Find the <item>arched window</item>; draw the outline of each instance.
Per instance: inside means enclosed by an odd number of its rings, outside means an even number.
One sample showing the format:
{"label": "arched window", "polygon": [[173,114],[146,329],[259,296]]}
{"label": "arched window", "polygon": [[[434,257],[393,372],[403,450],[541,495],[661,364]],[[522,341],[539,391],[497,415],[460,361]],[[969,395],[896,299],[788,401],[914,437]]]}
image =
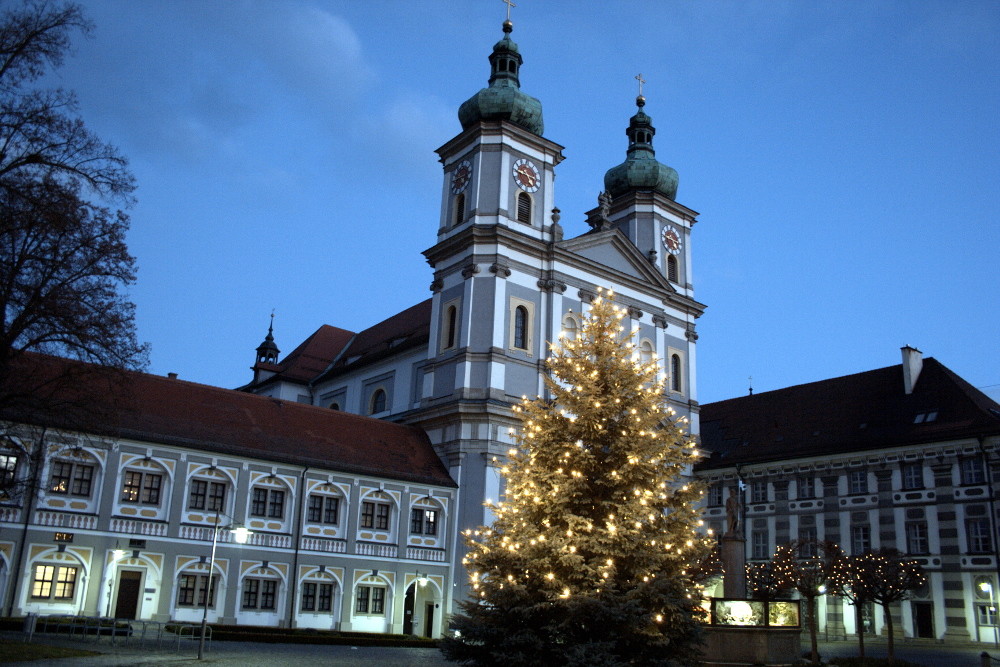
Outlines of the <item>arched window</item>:
{"label": "arched window", "polygon": [[329,409],[339,411],[341,408],[339,403],[335,401],[336,402],[332,402],[329,406]]}
{"label": "arched window", "polygon": [[528,344],[527,328],[528,326],[528,312],[526,307],[520,305],[516,307],[514,314],[514,340],[513,347],[520,349],[528,349]]}
{"label": "arched window", "polygon": [[532,201],[530,195],[524,192],[519,192],[517,199],[517,221],[526,224],[531,224]]}
{"label": "arched window", "polygon": [[567,340],[577,340],[579,327],[576,318],[571,315],[566,315],[563,321],[563,338]]}
{"label": "arched window", "polygon": [[445,327],[445,350],[455,346],[457,323],[457,309],[453,304],[447,308]]}
{"label": "arched window", "polygon": [[457,226],[463,222],[465,213],[465,193],[461,193],[456,196],[454,203],[453,216],[453,226]]}
{"label": "arched window", "polygon": [[378,389],[372,395],[370,403],[370,410],[369,414],[377,414],[383,412],[387,409],[387,399],[386,392],[382,389]]}
{"label": "arched window", "polygon": [[679,354],[672,354],[670,360],[671,376],[670,381],[672,390],[678,392],[682,392],[681,373],[681,360]]}
{"label": "arched window", "polygon": [[646,364],[650,363],[653,359],[653,344],[648,340],[644,340],[640,343],[639,350],[639,354],[641,363]]}
{"label": "arched window", "polygon": [[667,260],[667,276],[669,281],[674,282],[678,282],[678,263],[676,257],[673,255],[668,255]]}

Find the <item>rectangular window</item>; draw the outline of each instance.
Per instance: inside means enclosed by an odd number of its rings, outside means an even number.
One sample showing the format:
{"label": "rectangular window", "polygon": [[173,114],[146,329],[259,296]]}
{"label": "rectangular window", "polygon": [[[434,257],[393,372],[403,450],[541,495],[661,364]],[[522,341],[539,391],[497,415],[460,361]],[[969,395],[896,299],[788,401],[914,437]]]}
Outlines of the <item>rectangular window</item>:
{"label": "rectangular window", "polygon": [[132,471],[125,471],[121,498],[122,502],[135,503],[147,505],[159,505],[162,475]]}
{"label": "rectangular window", "polygon": [[429,510],[414,508],[411,514],[411,533],[415,534],[436,535],[437,531],[437,521],[436,517],[437,513],[435,510]]}
{"label": "rectangular window", "polygon": [[967,519],[966,526],[967,534],[968,538],[969,552],[975,554],[984,554],[992,552],[992,542],[990,532],[989,520],[986,518]]}
{"label": "rectangular window", "polygon": [[929,553],[928,531],[926,522],[910,522],[906,523],[907,547],[908,553],[912,555],[925,554]]}
{"label": "rectangular window", "polygon": [[717,483],[710,486],[708,492],[708,505],[714,507],[723,506],[723,493],[724,491],[722,483]]}
{"label": "rectangular window", "polygon": [[75,595],[75,586],[77,578],[77,567],[64,566],[36,565],[34,573],[31,598],[38,599],[71,600]]}
{"label": "rectangular window", "polygon": [[316,611],[324,612],[328,612],[332,611],[333,588],[333,584],[329,583],[323,583],[319,585],[318,606]]}
{"label": "rectangular window", "polygon": [[996,606],[989,604],[979,604],[977,607],[977,617],[979,625],[986,625],[993,626],[997,624],[997,619]]}
{"label": "rectangular window", "polygon": [[384,614],[384,605],[386,588],[382,587],[373,587],[372,589],[371,602],[372,600],[371,609],[371,614]]}
{"label": "rectangular window", "polygon": [[799,479],[797,483],[797,499],[812,499],[815,495],[815,478],[812,476],[807,476]]}
{"label": "rectangular window", "polygon": [[71,489],[71,494],[77,496],[90,496],[94,470],[94,466],[76,464],[75,467]]}
{"label": "rectangular window", "polygon": [[201,480],[191,480],[189,498],[188,509],[201,510],[206,509],[206,504],[207,490],[208,482]]}
{"label": "rectangular window", "polygon": [[260,609],[265,610],[272,610],[276,608],[277,580],[266,579],[261,581],[261,586]]}
{"label": "rectangular window", "polygon": [[90,496],[92,486],[94,467],[90,465],[77,464],[63,461],[57,461],[52,464],[52,470],[49,487],[49,492],[85,497]]}
{"label": "rectangular window", "polygon": [[870,551],[871,547],[870,534],[870,527],[867,525],[855,525],[851,527],[851,555],[860,555]]}
{"label": "rectangular window", "polygon": [[251,504],[250,515],[279,519],[283,518],[285,499],[285,492],[281,490],[258,488],[253,488],[251,496]]}
{"label": "rectangular window", "polygon": [[384,503],[362,502],[361,525],[362,528],[385,530],[389,529],[390,522],[391,506]]}
{"label": "rectangular window", "polygon": [[801,543],[799,549],[799,556],[802,558],[811,558],[817,556],[816,549],[817,529],[813,526],[808,527],[799,527],[799,539]]}
{"label": "rectangular window", "polygon": [[902,486],[904,490],[914,490],[924,488],[923,477],[923,466],[919,463],[907,463],[902,466]]}
{"label": "rectangular window", "polygon": [[335,525],[338,523],[339,508],[339,499],[331,496],[311,495],[308,502],[307,520],[311,522]]}
{"label": "rectangular window", "polygon": [[977,457],[963,459],[961,463],[962,483],[966,485],[981,484],[985,483],[986,479],[982,458]]}
{"label": "rectangular window", "polygon": [[849,494],[862,494],[868,492],[868,475],[866,471],[860,470],[856,470],[849,473]]}
{"label": "rectangular window", "polygon": [[317,583],[308,582],[303,583],[302,594],[301,609],[304,611],[316,611],[316,601]]}
{"label": "rectangular window", "polygon": [[[178,581],[178,590],[177,605],[189,607],[204,607],[205,603],[205,596],[208,589],[208,575],[181,575]],[[208,604],[210,608],[214,608],[214,590],[217,584],[217,579],[213,577],[212,582],[212,589],[209,593],[209,597]]]}
{"label": "rectangular window", "polygon": [[257,609],[258,603],[261,579],[246,578],[243,584],[243,594],[242,607],[245,609]]}
{"label": "rectangular window", "polygon": [[222,511],[224,508],[227,485],[223,482],[212,482],[209,486],[208,509],[214,511]]}
{"label": "rectangular window", "polygon": [[754,559],[766,559],[770,557],[768,538],[768,534],[767,530],[753,530],[751,540],[751,557]]}
{"label": "rectangular window", "polygon": [[762,480],[756,480],[751,483],[751,502],[756,503],[767,502],[768,497],[767,492],[767,482]]}
{"label": "rectangular window", "polygon": [[371,587],[367,586],[359,586],[357,590],[355,612],[365,614],[369,613],[370,603],[370,595]]}
{"label": "rectangular window", "polygon": [[15,455],[0,455],[0,492],[6,492],[8,495],[12,485],[16,479],[16,471],[18,459]]}

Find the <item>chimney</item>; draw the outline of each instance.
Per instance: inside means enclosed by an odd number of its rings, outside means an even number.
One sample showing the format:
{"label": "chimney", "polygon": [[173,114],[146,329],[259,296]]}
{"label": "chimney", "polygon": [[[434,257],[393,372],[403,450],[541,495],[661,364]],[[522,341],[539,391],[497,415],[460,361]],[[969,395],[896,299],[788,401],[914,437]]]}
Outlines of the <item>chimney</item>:
{"label": "chimney", "polygon": [[922,354],[918,349],[908,346],[901,347],[902,357],[902,364],[905,395],[911,394],[922,370]]}
{"label": "chimney", "polygon": [[176,372],[169,372],[167,375],[168,379],[174,380],[177,379],[178,375]]}

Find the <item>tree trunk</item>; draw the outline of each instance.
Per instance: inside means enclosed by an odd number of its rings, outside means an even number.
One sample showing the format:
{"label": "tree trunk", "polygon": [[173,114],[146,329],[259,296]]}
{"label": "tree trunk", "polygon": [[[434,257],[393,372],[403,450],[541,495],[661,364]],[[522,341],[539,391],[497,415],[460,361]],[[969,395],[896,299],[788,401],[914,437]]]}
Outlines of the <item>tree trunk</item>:
{"label": "tree trunk", "polygon": [[893,623],[889,604],[884,604],[883,606],[887,630],[888,635],[887,646],[887,651],[888,661],[890,665],[893,664],[894,658],[894,646]]}
{"label": "tree trunk", "polygon": [[809,626],[811,645],[811,662],[814,664],[819,664],[818,643],[818,624],[816,616],[816,596],[809,596],[807,599],[807,608],[809,616]]}
{"label": "tree trunk", "polygon": [[860,601],[855,604],[856,614],[856,626],[859,642],[859,657],[865,658],[864,637],[863,605]]}

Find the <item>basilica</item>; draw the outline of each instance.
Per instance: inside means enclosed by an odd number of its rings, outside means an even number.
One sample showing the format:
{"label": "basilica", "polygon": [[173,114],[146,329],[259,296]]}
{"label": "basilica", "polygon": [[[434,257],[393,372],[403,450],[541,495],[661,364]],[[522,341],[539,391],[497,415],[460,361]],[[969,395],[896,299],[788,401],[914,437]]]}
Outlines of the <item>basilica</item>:
{"label": "basilica", "polygon": [[[502,498],[501,467],[519,424],[512,407],[524,396],[545,395],[542,371],[550,342],[575,335],[598,288],[613,288],[642,359],[659,359],[668,402],[698,438],[702,416],[711,416],[712,433],[702,441],[706,462],[695,472],[709,480],[707,517],[714,521],[724,487],[748,494],[748,558],[764,558],[783,540],[806,534],[852,538],[867,519],[870,532],[858,549],[889,542],[887,522],[922,511],[928,565],[942,573],[922,599],[932,606],[907,608],[910,635],[978,638],[996,617],[973,586],[997,581],[991,454],[1000,442],[1000,411],[938,363],[910,355],[899,370],[898,392],[921,397],[892,410],[923,410],[917,429],[881,432],[885,438],[806,438],[811,419],[826,434],[826,402],[851,396],[839,383],[811,388],[808,407],[792,398],[767,405],[777,424],[796,424],[781,447],[775,431],[752,427],[759,403],[699,405],[696,395],[696,321],[706,309],[693,294],[691,252],[697,212],[677,202],[678,174],[654,153],[655,125],[641,93],[627,125],[623,162],[607,167],[597,205],[587,213],[588,232],[565,238],[554,183],[564,147],[544,136],[542,103],[520,89],[523,58],[508,20],[488,55],[489,83],[458,107],[459,132],[440,147],[441,201],[436,233],[423,253],[430,267],[428,298],[357,333],[325,324],[283,356],[270,328],[255,355],[251,378],[236,391],[137,373],[123,374],[114,417],[82,426],[53,415],[4,414],[12,427],[0,469],[11,490],[0,501],[0,598],[7,613],[81,614],[143,619],[215,622],[440,636],[466,591],[461,530],[491,523],[484,501]],[[988,520],[988,533],[977,537],[975,556],[945,558],[943,549],[966,548],[950,531],[983,528],[964,517]],[[824,627],[843,636],[854,631],[839,600],[824,605]],[[966,494],[959,477],[978,455],[984,466]],[[886,393],[859,397],[877,415]],[[939,382],[958,386],[954,413]],[[878,416],[865,417],[864,436],[875,434]],[[972,420],[965,428],[936,429],[957,419]],[[963,627],[957,599],[971,618]],[[69,362],[37,360],[45,369]],[[113,399],[94,389],[92,401]]]}

